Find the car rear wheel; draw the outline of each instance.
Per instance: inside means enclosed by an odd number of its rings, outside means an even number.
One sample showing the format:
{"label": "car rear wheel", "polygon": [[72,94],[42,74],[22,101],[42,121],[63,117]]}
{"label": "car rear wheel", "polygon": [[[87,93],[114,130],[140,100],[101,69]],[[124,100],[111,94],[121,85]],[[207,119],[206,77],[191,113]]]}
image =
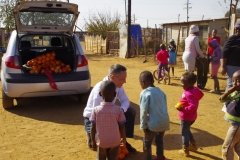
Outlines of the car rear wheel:
{"label": "car rear wheel", "polygon": [[77,96],[78,102],[82,103],[83,99],[83,95],[82,94],[78,94]]}
{"label": "car rear wheel", "polygon": [[2,104],[4,109],[5,107],[5,109],[14,107],[13,98],[8,97],[2,89]]}
{"label": "car rear wheel", "polygon": [[90,92],[89,90],[89,92],[81,94],[78,94],[77,96],[78,102],[83,103],[87,103]]}

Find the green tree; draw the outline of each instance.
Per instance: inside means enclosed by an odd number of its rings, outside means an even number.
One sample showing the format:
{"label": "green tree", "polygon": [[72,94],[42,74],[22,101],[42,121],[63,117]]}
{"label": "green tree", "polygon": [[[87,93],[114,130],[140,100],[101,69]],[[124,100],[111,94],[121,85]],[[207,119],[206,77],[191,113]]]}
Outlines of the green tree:
{"label": "green tree", "polygon": [[[199,44],[201,49],[203,53],[206,53],[208,45],[203,39],[199,39]],[[185,40],[182,40],[179,45],[179,52],[184,52],[185,48]]]}
{"label": "green tree", "polygon": [[17,0],[1,0],[0,3],[1,4],[0,7],[0,20],[3,24],[7,33],[9,33],[13,30],[15,29],[15,22],[14,18],[13,9],[17,3]]}
{"label": "green tree", "polygon": [[[240,8],[237,8],[236,11],[236,16],[237,18],[240,14]],[[229,17],[229,12],[228,10],[225,14],[225,17]]]}
{"label": "green tree", "polygon": [[105,40],[107,31],[118,31],[118,24],[122,21],[120,20],[120,16],[117,11],[113,16],[112,16],[110,11],[106,11],[105,13],[101,13],[98,11],[97,13],[93,13],[91,16],[90,14],[88,19],[85,19],[86,31],[87,29],[88,33],[96,35],[101,35]]}

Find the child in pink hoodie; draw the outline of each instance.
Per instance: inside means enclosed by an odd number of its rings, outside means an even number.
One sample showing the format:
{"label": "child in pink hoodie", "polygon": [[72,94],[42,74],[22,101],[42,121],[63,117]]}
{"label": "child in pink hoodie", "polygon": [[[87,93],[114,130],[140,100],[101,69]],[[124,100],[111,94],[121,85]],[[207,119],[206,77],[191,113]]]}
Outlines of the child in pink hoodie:
{"label": "child in pink hoodie", "polygon": [[168,62],[169,54],[167,50],[166,51],[166,46],[164,44],[160,44],[160,46],[161,50],[156,54],[156,60],[158,60],[158,71],[159,69],[158,75],[158,79],[162,78],[162,74],[161,73],[163,68],[165,68],[166,71],[168,71]]}
{"label": "child in pink hoodie", "polygon": [[181,86],[183,87],[184,91],[180,100],[180,105],[176,106],[175,107],[179,110],[179,114],[182,138],[183,144],[183,148],[178,152],[185,156],[189,156],[190,155],[189,151],[196,151],[197,149],[196,143],[190,130],[190,126],[194,123],[197,117],[197,111],[199,103],[199,101],[203,96],[203,94],[200,89],[194,86],[195,82],[196,84],[197,76],[192,72],[185,72],[182,76],[180,80],[181,80]]}

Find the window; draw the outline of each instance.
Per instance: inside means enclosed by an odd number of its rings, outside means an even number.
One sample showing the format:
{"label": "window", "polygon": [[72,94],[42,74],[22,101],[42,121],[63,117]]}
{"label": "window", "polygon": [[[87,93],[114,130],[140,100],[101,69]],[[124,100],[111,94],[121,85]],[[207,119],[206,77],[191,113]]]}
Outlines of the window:
{"label": "window", "polygon": [[164,37],[163,38],[163,43],[165,43],[167,38],[166,30],[167,30],[164,26],[163,33]]}
{"label": "window", "polygon": [[205,41],[208,39],[208,25],[200,25],[199,28],[199,39],[201,39]]}
{"label": "window", "polygon": [[169,27],[164,27],[163,32],[163,43],[165,43],[170,42],[168,41],[172,38],[171,35],[171,28]]}
{"label": "window", "polygon": [[181,27],[182,29],[182,38],[186,38],[187,36],[187,26],[183,26]]}
{"label": "window", "polygon": [[[37,8],[31,8],[31,11],[28,11],[28,10],[19,12],[19,16],[20,22],[22,25],[35,25],[33,26],[41,25],[45,25],[49,26],[53,25],[62,26],[71,26],[74,21],[74,17],[75,15],[66,11],[63,9],[56,10],[52,11],[53,10],[49,7],[50,8],[45,8],[45,12],[43,12],[36,10],[39,8],[35,7]],[[60,13],[55,13],[58,12]],[[65,12],[67,13],[64,13]]]}
{"label": "window", "polygon": [[167,28],[167,33],[166,42],[169,42],[172,37],[171,36],[171,28]]}

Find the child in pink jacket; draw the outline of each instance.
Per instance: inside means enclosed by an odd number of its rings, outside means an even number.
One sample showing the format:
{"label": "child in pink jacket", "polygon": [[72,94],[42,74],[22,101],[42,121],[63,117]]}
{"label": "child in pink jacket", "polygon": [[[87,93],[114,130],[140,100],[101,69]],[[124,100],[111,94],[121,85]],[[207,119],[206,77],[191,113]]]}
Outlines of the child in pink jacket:
{"label": "child in pink jacket", "polygon": [[161,50],[156,54],[156,60],[158,60],[158,71],[159,69],[158,75],[158,79],[162,78],[162,74],[161,74],[163,67],[167,72],[168,70],[168,62],[169,54],[167,50],[166,51],[166,46],[163,44],[160,45]]}
{"label": "child in pink jacket", "polygon": [[192,72],[185,72],[182,76],[180,80],[181,80],[181,86],[183,87],[184,91],[180,100],[180,106],[179,104],[175,106],[179,111],[180,124],[181,128],[182,139],[183,147],[179,152],[185,156],[189,156],[190,155],[189,151],[196,151],[197,149],[196,143],[190,130],[190,126],[194,123],[197,117],[197,111],[199,103],[199,101],[203,96],[203,94],[200,89],[194,86],[195,82],[196,84],[197,76]]}

